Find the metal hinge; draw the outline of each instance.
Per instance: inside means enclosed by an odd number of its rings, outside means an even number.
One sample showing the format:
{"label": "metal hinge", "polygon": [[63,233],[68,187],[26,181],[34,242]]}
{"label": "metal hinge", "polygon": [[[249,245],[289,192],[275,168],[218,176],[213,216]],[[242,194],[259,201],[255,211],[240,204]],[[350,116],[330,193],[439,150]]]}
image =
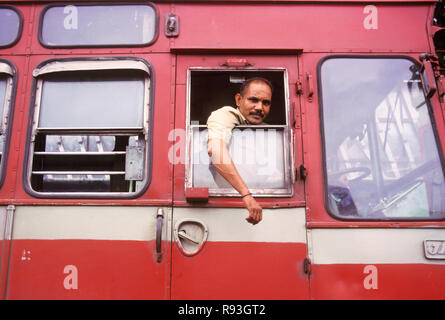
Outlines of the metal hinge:
{"label": "metal hinge", "polygon": [[438,60],[437,56],[425,53],[421,54],[419,58],[422,63],[422,66],[420,72],[420,76],[422,81],[424,93],[428,99],[432,97],[437,90],[436,82],[436,78],[440,74],[437,68],[438,66]]}
{"label": "metal hinge", "polygon": [[302,81],[301,77],[298,77],[296,84],[296,94],[298,95],[302,95],[303,93],[303,79]]}
{"label": "metal hinge", "polygon": [[312,270],[311,264],[311,260],[307,257],[305,257],[303,261],[303,269],[304,273],[310,275]]}
{"label": "metal hinge", "polygon": [[307,99],[308,97],[308,102],[312,102],[313,101],[314,89],[314,84],[313,77],[311,73],[306,73],[306,76],[308,88],[308,94]]}
{"label": "metal hinge", "polygon": [[308,172],[304,165],[305,164],[301,164],[299,168],[300,176],[299,174],[300,179],[304,181],[306,178],[308,174]]}
{"label": "metal hinge", "polygon": [[[434,79],[436,80],[436,88],[439,97],[442,101],[445,94],[445,78],[443,74],[441,74],[440,69],[440,65],[438,56],[424,53],[426,54],[421,54],[419,58],[421,61],[423,65],[423,70],[428,73],[428,68],[427,64],[430,64],[432,71],[432,75],[434,75]],[[425,77],[426,75],[422,74],[421,76]],[[434,89],[433,92],[434,94]]]}

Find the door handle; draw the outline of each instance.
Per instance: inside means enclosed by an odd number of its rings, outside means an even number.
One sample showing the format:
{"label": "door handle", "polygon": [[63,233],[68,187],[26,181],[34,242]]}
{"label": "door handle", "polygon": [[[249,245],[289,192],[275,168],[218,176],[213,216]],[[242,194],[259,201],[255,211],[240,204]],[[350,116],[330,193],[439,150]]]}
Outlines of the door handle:
{"label": "door handle", "polygon": [[182,254],[189,257],[198,254],[202,249],[207,239],[208,234],[208,230],[205,224],[199,220],[193,219],[182,219],[184,220],[177,221],[174,230],[174,234],[176,242],[178,248]]}
{"label": "door handle", "polygon": [[187,234],[185,230],[181,230],[178,232],[178,236],[181,238],[186,239],[194,243],[199,245],[201,243],[190,236],[188,235]]}
{"label": "door handle", "polygon": [[156,262],[159,263],[162,261],[162,231],[163,227],[164,211],[162,208],[158,208],[157,213],[156,233]]}

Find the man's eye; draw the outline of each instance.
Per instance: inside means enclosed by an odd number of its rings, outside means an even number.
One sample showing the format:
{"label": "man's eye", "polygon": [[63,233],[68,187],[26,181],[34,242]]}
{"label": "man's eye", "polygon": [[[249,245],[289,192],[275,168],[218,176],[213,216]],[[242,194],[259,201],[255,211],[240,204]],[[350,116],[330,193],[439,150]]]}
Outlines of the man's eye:
{"label": "man's eye", "polygon": [[255,98],[249,98],[249,102],[250,101],[254,103],[256,103],[260,100],[259,99]]}

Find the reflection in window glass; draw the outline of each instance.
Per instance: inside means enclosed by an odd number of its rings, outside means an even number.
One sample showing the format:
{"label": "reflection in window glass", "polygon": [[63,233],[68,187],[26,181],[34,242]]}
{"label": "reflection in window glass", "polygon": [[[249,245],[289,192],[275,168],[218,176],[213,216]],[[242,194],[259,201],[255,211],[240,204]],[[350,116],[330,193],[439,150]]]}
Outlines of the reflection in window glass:
{"label": "reflection in window glass", "polygon": [[7,46],[11,44],[18,38],[20,29],[20,18],[18,14],[14,10],[7,8],[0,8],[0,46]]}
{"label": "reflection in window glass", "polygon": [[[84,153],[99,152],[104,154],[107,152],[112,152],[114,149],[115,141],[115,137],[111,136],[60,136],[48,135],[46,138],[45,149],[47,156],[50,152],[54,152],[59,156],[73,152]],[[104,187],[110,183],[110,175],[84,175],[48,174],[43,176],[44,191],[51,191],[57,189],[61,192],[60,188],[68,182],[71,186],[75,181],[78,189],[81,182],[94,182],[96,192],[98,189],[99,181],[105,186],[101,187],[106,190]],[[95,157],[94,162],[100,162]],[[78,165],[82,165],[81,164],[78,158]]]}
{"label": "reflection in window glass", "polygon": [[109,152],[114,150],[115,144],[115,136],[61,136],[49,135],[46,136],[45,151],[48,152]]}
{"label": "reflection in window glass", "polygon": [[108,77],[100,75],[94,76],[84,74],[70,77],[55,77],[47,79],[43,82],[42,98],[39,124],[39,128],[120,128],[141,128],[143,124],[144,78],[131,76],[121,77]]}
{"label": "reflection in window glass", "polygon": [[86,6],[77,6],[69,5],[67,6],[56,6],[48,8],[44,15],[41,31],[41,38],[44,44],[50,46],[82,46],[91,45],[95,46],[106,45],[140,45],[147,44],[153,41],[155,37],[156,27],[156,12],[151,6],[145,5],[108,5]]}
{"label": "reflection in window glass", "polygon": [[[0,119],[3,119],[4,108],[6,96],[6,91],[8,79],[8,77],[0,75]],[[4,141],[4,137],[2,133],[0,133],[0,160],[1,160],[3,153]],[[7,128],[3,128],[2,132],[5,132],[3,131]]]}
{"label": "reflection in window glass", "polygon": [[2,76],[0,73],[0,117],[3,117],[3,111],[5,99],[6,94],[7,80],[8,79],[6,76]]}
{"label": "reflection in window glass", "polygon": [[39,149],[35,153],[33,168],[34,177],[32,186],[36,189],[45,192],[108,192],[113,191],[128,192],[133,186],[131,182],[124,180],[126,151],[126,146],[136,145],[139,137],[113,136],[48,135],[36,137],[38,141],[44,137],[44,151]]}
{"label": "reflection in window glass", "polygon": [[[232,132],[232,137],[228,147],[229,152],[236,167],[244,182],[248,185],[251,190],[257,189],[270,190],[286,190],[290,183],[287,175],[285,166],[284,129],[271,129],[245,128],[241,129],[235,128]],[[191,159],[193,168],[193,187],[207,187],[210,189],[225,189],[225,192],[230,192],[237,193],[228,182],[217,173],[214,167],[211,163],[207,151],[207,129],[201,130],[195,126],[193,133],[193,154]]]}
{"label": "reflection in window glass", "polygon": [[404,59],[368,59],[339,58],[326,60],[321,67],[321,76],[323,111],[323,122],[328,191],[327,202],[330,212],[342,217],[383,219],[388,218],[417,218],[436,219],[445,217],[445,190],[444,175],[427,104],[425,100],[418,68],[412,61]]}

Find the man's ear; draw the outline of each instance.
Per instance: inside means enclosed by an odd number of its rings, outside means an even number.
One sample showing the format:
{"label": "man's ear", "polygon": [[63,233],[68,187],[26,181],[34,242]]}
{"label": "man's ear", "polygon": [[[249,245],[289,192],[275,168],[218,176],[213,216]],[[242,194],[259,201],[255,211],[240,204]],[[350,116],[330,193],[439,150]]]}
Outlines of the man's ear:
{"label": "man's ear", "polygon": [[235,101],[237,106],[239,107],[241,103],[242,97],[240,93],[237,93],[235,96]]}

